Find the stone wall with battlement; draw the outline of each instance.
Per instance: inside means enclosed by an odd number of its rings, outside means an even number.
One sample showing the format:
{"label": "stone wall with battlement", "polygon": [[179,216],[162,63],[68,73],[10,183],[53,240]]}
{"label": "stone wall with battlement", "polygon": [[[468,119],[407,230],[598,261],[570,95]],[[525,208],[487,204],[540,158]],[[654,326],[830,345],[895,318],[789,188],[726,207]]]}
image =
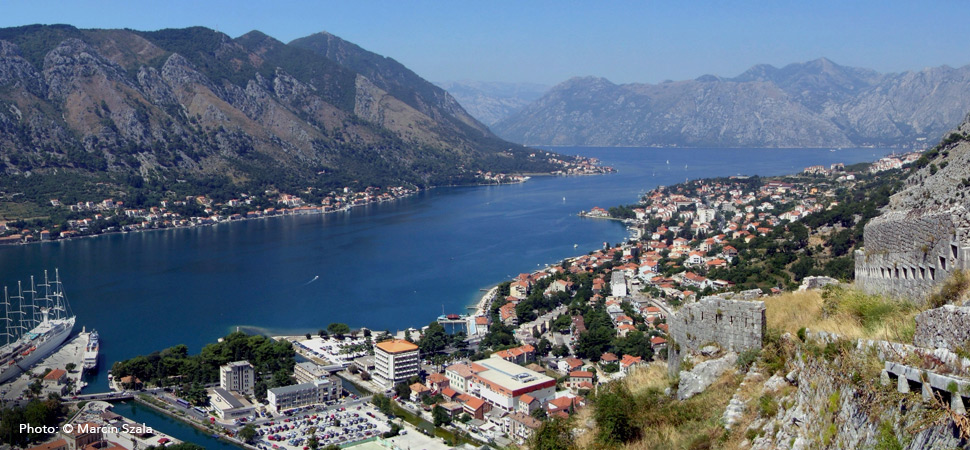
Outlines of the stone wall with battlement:
{"label": "stone wall with battlement", "polygon": [[865,248],[855,251],[855,272],[856,282],[865,292],[882,294],[922,302],[935,286],[948,278],[953,270],[969,268],[970,243],[970,218],[963,207],[956,207],[946,211],[930,211],[916,210],[888,212],[874,219],[865,227],[864,236]]}
{"label": "stone wall with battlement", "polygon": [[738,352],[753,348],[761,349],[765,333],[765,305],[762,301],[728,300],[715,296],[708,296],[697,302],[685,305],[672,317],[668,321],[672,338],[681,351],[697,352],[705,345],[715,343],[723,349]]}

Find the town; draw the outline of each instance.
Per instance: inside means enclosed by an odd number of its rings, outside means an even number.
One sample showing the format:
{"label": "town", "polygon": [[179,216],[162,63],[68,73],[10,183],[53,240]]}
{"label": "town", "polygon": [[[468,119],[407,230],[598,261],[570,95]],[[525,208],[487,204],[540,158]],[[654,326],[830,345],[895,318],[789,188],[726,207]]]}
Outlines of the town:
{"label": "town", "polygon": [[[840,207],[865,213],[850,194],[897,177],[896,163],[881,162],[890,172],[868,166],[807,167],[800,175],[774,178],[737,177],[691,181],[674,186],[657,188],[643,196],[639,204],[580,212],[581,217],[624,220],[632,238],[516,277],[486,291],[472,315],[444,314],[426,326],[391,332],[333,324],[315,334],[274,337],[277,347],[254,360],[226,361],[206,377],[148,368],[138,358],[114,364],[113,395],[123,395],[233,440],[260,449],[296,449],[338,445],[366,446],[375,439],[396,447],[443,448],[486,444],[504,447],[524,444],[547,418],[567,418],[582,412],[593,392],[668,358],[672,332],[667,322],[677,310],[689,305],[707,308],[738,300],[744,305],[757,305],[762,297],[796,289],[813,289],[839,282],[839,276],[825,276],[850,249],[835,250],[831,237],[850,232],[863,218],[843,218]],[[815,243],[818,263],[802,271],[796,261],[784,261],[777,272],[767,271],[767,283],[751,282],[736,273],[753,259],[766,259],[760,251],[778,241]],[[327,203],[332,207],[374,198],[373,191],[361,197],[335,197]],[[304,207],[296,196],[280,195],[278,200],[297,212]],[[37,449],[55,449],[77,438],[60,433],[58,439]],[[248,337],[237,332],[214,345],[237,345]],[[161,359],[185,360],[184,350],[163,350]],[[680,337],[676,342],[686,347],[705,345],[695,337]]]}

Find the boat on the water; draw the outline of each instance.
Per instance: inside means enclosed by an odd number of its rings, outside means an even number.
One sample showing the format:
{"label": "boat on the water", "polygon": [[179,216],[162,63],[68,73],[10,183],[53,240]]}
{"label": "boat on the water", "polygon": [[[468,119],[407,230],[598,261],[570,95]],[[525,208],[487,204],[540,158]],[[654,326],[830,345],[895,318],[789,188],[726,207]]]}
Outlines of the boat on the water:
{"label": "boat on the water", "polygon": [[96,330],[92,330],[89,334],[88,339],[88,343],[85,349],[83,360],[83,368],[86,370],[96,369],[100,345],[98,332]]}
{"label": "boat on the water", "polygon": [[18,282],[17,295],[10,297],[5,286],[2,306],[3,314],[0,318],[3,322],[0,326],[0,369],[0,383],[6,382],[29,370],[33,365],[59,348],[70,335],[75,323],[75,318],[64,295],[58,272],[55,270],[54,280],[49,280],[45,270],[43,283],[35,286],[33,277],[31,277],[29,290],[24,291],[22,284]]}

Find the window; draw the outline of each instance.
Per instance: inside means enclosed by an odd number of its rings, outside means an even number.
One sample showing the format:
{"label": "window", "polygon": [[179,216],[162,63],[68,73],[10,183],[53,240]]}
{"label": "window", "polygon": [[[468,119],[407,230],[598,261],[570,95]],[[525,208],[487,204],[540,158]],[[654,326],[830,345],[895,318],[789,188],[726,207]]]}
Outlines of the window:
{"label": "window", "polygon": [[935,269],[934,267],[930,267],[929,269],[930,277],[931,280],[935,280]]}
{"label": "window", "polygon": [[953,244],[951,244],[951,250],[952,256],[954,259],[958,258],[958,249],[957,245]]}
{"label": "window", "polygon": [[939,257],[940,268],[945,271],[947,270],[946,258],[942,256]]}

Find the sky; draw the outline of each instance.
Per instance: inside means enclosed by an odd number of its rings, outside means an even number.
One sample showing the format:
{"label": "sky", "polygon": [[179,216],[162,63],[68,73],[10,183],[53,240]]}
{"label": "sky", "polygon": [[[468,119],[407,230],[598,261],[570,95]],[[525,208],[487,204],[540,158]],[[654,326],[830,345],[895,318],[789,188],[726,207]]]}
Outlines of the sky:
{"label": "sky", "polygon": [[970,2],[960,1],[688,1],[455,1],[389,0],[385,1],[215,0],[105,0],[99,1],[1,0],[0,26],[65,23],[82,28],[127,28],[149,30],[200,25],[219,30],[234,38],[257,29],[284,42],[325,30],[369,50],[395,59],[430,81],[468,80],[542,83],[550,86],[575,76],[601,76],[618,83],[692,79],[708,73],[731,78],[760,62],[779,66],[826,57],[839,64],[874,69],[880,72],[898,72],[942,65],[957,67],[970,63],[965,21],[970,15]]}

